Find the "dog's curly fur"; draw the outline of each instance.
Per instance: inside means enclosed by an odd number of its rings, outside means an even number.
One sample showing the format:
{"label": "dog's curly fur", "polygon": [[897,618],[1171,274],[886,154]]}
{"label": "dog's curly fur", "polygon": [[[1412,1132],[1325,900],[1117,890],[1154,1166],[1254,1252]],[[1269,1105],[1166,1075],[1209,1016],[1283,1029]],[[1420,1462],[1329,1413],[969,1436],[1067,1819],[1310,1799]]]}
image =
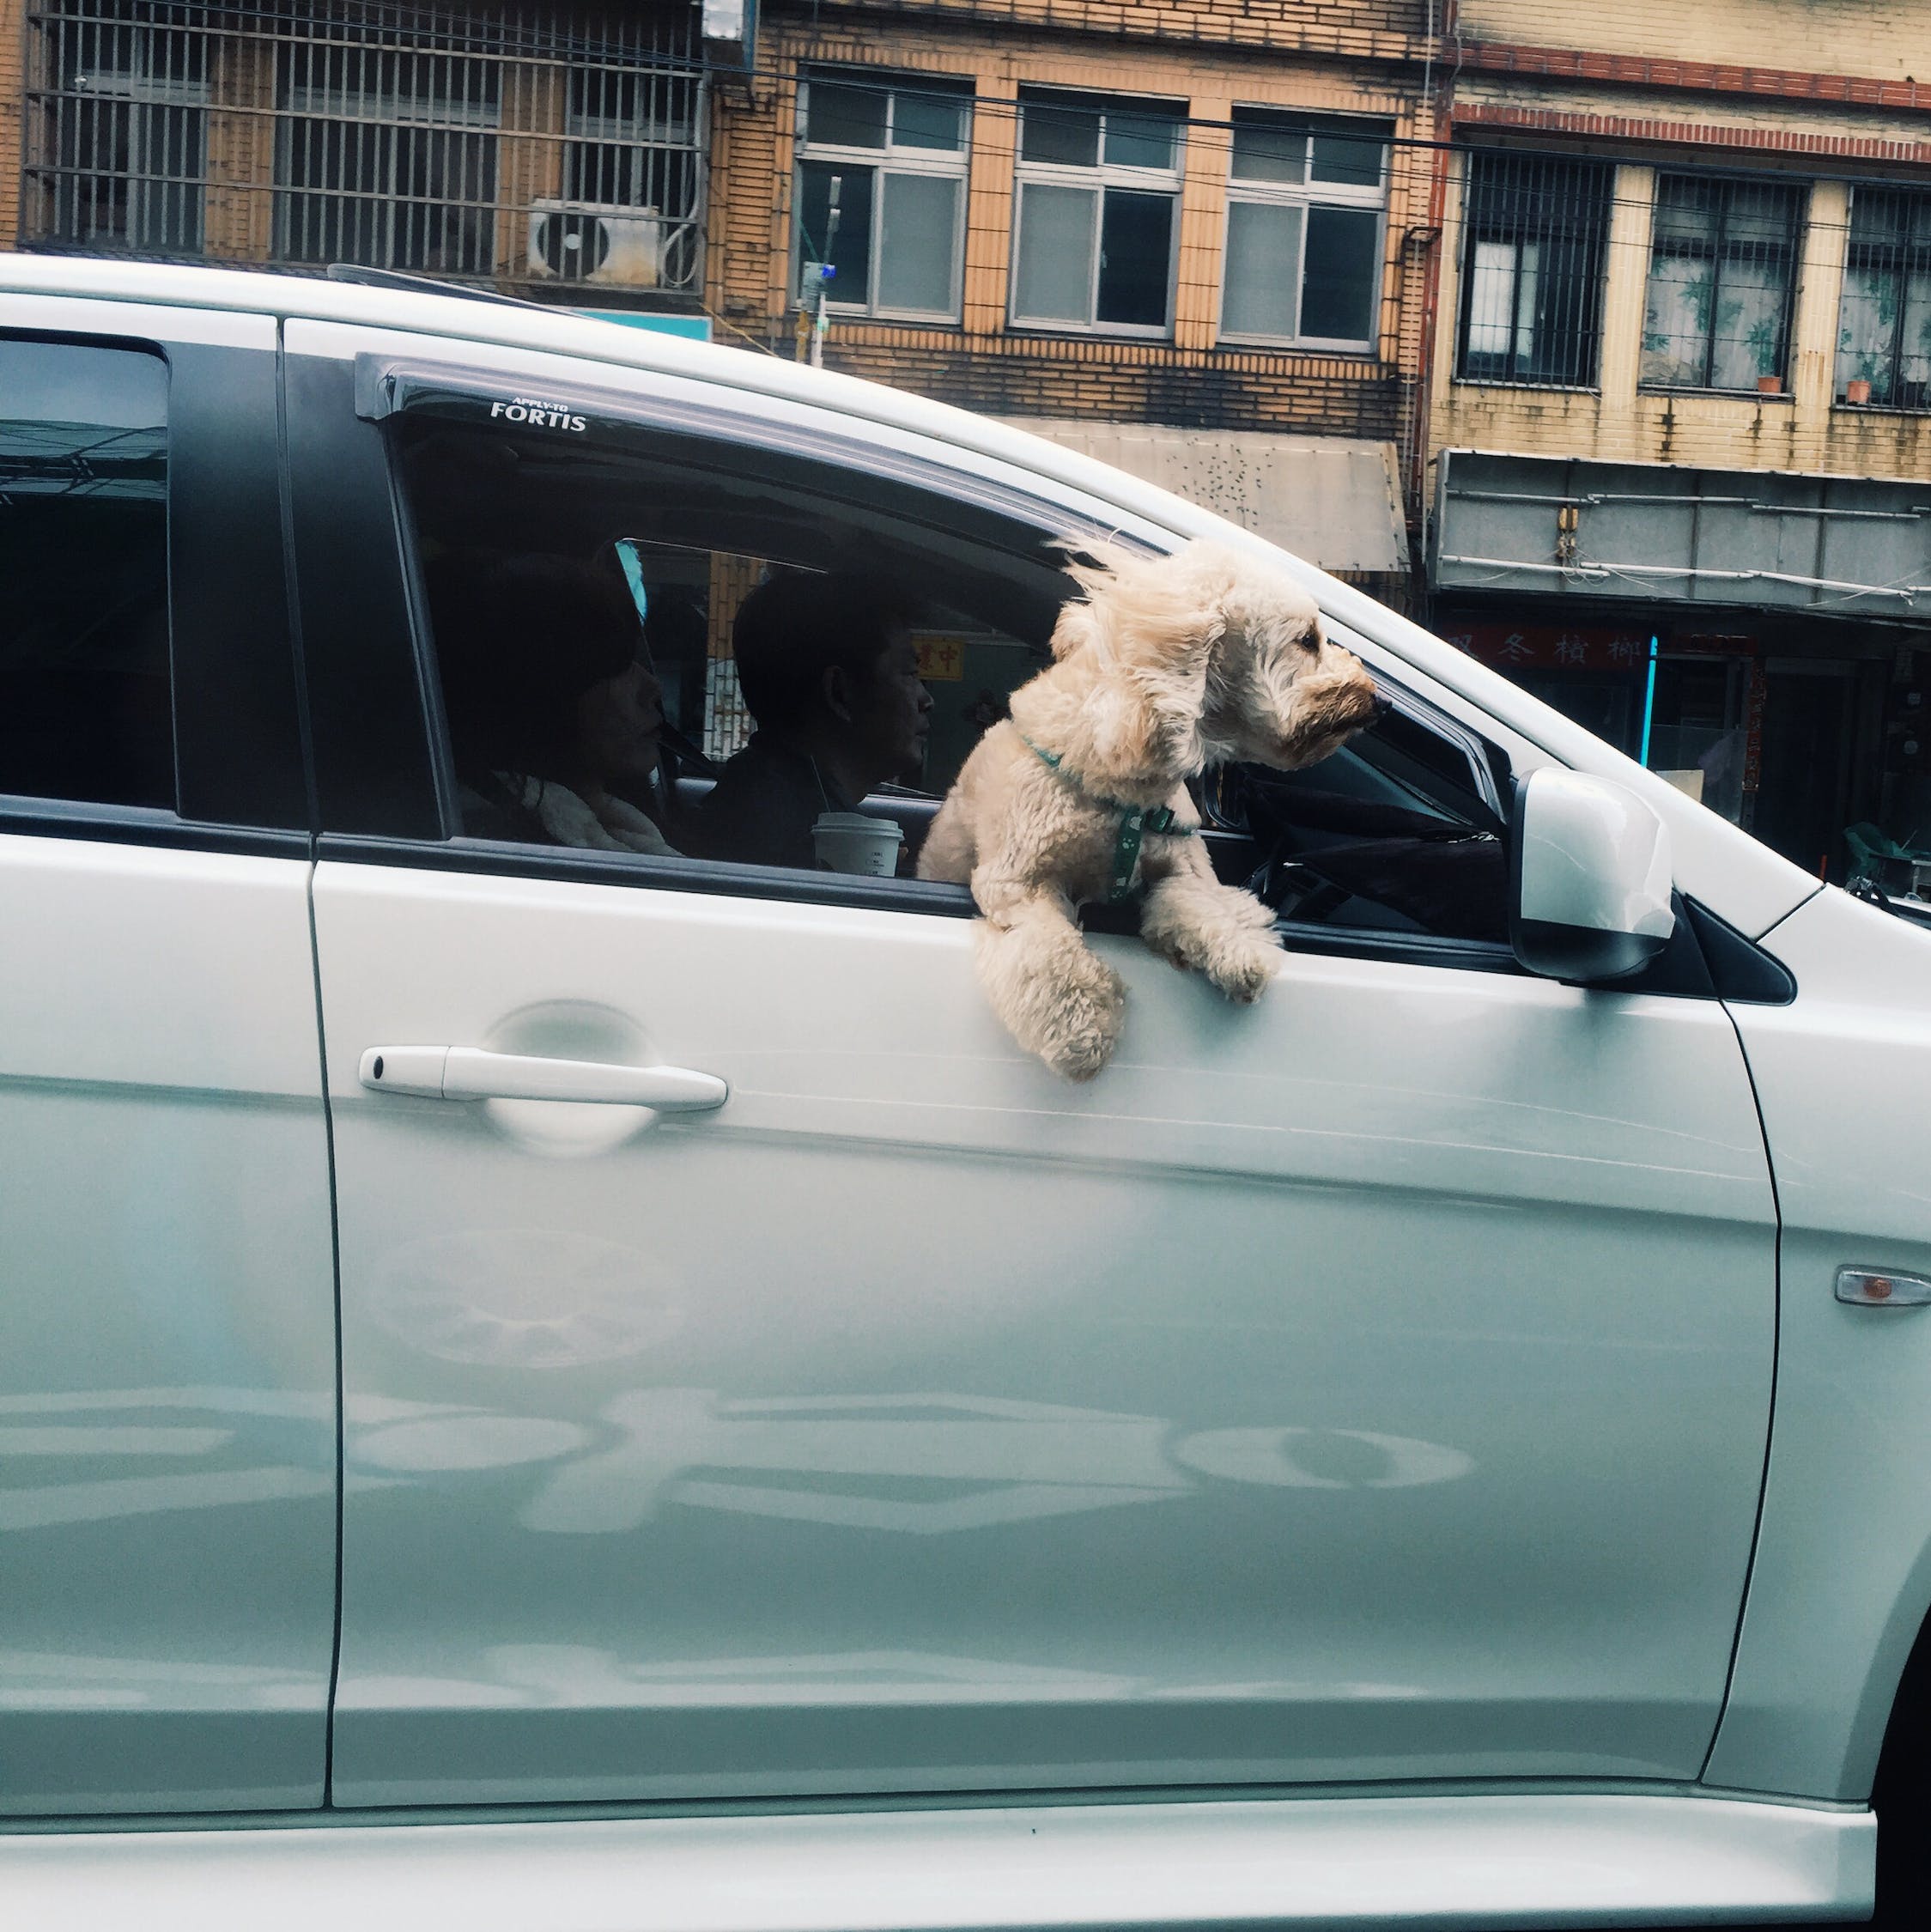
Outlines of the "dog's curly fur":
{"label": "dog's curly fur", "polygon": [[[1051,641],[1054,663],[1012,695],[1011,716],[985,733],[936,817],[920,857],[920,877],[969,884],[982,914],[976,955],[982,988],[1017,1041],[1060,1075],[1084,1081],[1103,1068],[1120,1038],[1125,989],[1117,974],[1087,947],[1075,918],[1077,905],[1107,893],[1122,806],[1170,809],[1179,826],[1199,823],[1184,781],[1212,763],[1239,760],[1293,769],[1324,757],[1375,714],[1375,685],[1357,659],[1326,639],[1315,603],[1290,580],[1221,545],[1197,541],[1170,557],[1146,557],[1109,547],[1095,563],[1068,566],[1086,597],[1063,608]],[[1141,937],[1176,966],[1198,969],[1231,999],[1254,1002],[1272,979],[1278,943],[1271,911],[1250,894],[1218,883],[1198,836],[1147,835],[1140,853]]]}

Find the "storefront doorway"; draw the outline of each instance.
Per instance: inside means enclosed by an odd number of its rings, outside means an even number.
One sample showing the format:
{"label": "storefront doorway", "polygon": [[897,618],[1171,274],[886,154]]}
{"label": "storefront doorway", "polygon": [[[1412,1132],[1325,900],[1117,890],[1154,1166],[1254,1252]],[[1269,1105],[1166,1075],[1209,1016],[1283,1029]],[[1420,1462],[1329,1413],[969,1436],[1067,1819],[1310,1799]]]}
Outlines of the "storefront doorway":
{"label": "storefront doorway", "polygon": [[[1848,875],[1847,826],[1903,804],[1905,781],[1894,775],[1885,789],[1885,756],[1898,772],[1922,767],[1915,715],[1903,708],[1917,659],[1898,659],[1898,648],[1868,627],[1752,623],[1750,613],[1710,613],[1697,623],[1662,621],[1660,614],[1588,613],[1587,621],[1557,624],[1491,608],[1436,614],[1440,634],[1807,869],[1840,882]],[[1886,738],[1885,672],[1897,687]]]}
{"label": "storefront doorway", "polygon": [[1854,816],[1849,801],[1855,664],[1847,661],[1771,659],[1764,665],[1765,690],[1761,738],[1763,779],[1752,829],[1764,842],[1815,875],[1843,878],[1845,851],[1842,831]]}
{"label": "storefront doorway", "polygon": [[1589,731],[1641,762],[1734,823],[1750,825],[1758,771],[1757,724],[1761,708],[1759,641],[1755,636],[1691,633],[1645,624],[1561,626],[1509,623],[1485,617],[1443,623],[1444,635]]}

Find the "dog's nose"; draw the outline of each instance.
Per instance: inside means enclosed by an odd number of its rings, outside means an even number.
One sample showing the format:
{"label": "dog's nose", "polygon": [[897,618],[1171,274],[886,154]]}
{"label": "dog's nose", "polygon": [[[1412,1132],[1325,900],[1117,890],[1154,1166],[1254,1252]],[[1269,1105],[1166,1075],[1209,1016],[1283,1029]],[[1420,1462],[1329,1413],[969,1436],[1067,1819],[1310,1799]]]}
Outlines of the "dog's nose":
{"label": "dog's nose", "polygon": [[1394,700],[1385,692],[1377,687],[1373,695],[1370,723],[1378,723],[1386,718],[1394,708]]}

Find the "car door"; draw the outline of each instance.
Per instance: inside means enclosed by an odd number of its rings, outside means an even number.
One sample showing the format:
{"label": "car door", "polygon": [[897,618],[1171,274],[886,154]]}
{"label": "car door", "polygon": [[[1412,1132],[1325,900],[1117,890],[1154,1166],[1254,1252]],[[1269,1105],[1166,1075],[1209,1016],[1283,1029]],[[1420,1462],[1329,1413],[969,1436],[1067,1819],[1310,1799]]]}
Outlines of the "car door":
{"label": "car door", "polygon": [[[1722,1700],[1765,1446],[1773,1331],[1773,1213],[1761,1137],[1734,1034],[1708,986],[1596,992],[1523,975],[1505,948],[1330,925],[1292,930],[1277,980],[1257,1008],[1236,1011],[1124,936],[1095,941],[1129,983],[1130,1030],[1118,1060],[1088,1088],[1057,1083],[999,1030],[973,981],[970,902],[951,888],[482,842],[452,836],[432,705],[373,727],[418,760],[414,790],[351,769],[345,748],[339,809],[359,832],[325,837],[314,895],[329,1084],[336,1133],[348,1464],[333,1794],[354,1805],[1574,1776],[1695,1777]],[[379,349],[355,331],[313,328],[290,338],[298,550],[358,558],[304,605],[311,677],[343,690],[435,688],[428,641],[410,632],[420,559],[395,553]],[[667,529],[714,495],[740,520],[747,496],[780,536],[784,492],[879,541],[877,447],[820,418],[759,447],[756,428],[720,421],[701,445],[701,391],[555,401],[573,383],[622,380],[535,357],[499,373],[496,396],[535,398],[560,423],[507,451],[489,381],[425,376],[425,406],[447,407],[475,459],[446,474],[546,471],[543,517],[563,513],[569,463],[619,476],[624,410],[676,416],[690,467]],[[949,515],[966,530],[982,515],[972,479],[890,450],[892,510],[937,554]],[[709,1111],[581,1104],[582,1072],[559,1061],[724,1083]],[[536,547],[563,540],[528,519],[499,518]],[[466,497],[463,526],[479,543],[490,506]],[[379,830],[367,798],[389,782],[391,829]]]}
{"label": "car door", "polygon": [[276,330],[272,319],[11,293],[0,302],[0,1812],[16,1814],[260,1809],[320,1802],[335,1613],[335,1357],[328,1168],[308,929],[307,809],[281,556],[276,447]]}

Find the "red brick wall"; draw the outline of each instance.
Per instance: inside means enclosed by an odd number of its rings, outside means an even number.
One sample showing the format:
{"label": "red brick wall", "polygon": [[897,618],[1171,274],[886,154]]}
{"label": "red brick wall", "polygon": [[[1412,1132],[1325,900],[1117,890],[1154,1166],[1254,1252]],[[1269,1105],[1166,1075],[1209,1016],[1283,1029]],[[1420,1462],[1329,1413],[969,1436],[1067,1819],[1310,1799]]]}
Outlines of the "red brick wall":
{"label": "red brick wall", "polygon": [[1400,434],[1404,387],[1398,371],[1385,365],[1226,352],[1187,352],[1133,343],[1016,338],[996,346],[938,339],[920,344],[901,331],[864,331],[835,327],[825,357],[827,366],[990,415],[1088,417],[1102,421],[1392,439]]}
{"label": "red brick wall", "polygon": [[810,11],[812,21],[829,24],[853,15],[945,22],[993,30],[1045,29],[1058,33],[1264,50],[1277,54],[1359,59],[1419,59],[1430,15],[1425,0],[823,0]]}
{"label": "red brick wall", "polygon": [[[1924,81],[1730,64],[1675,58],[1672,54],[1637,55],[1588,49],[1474,42],[1464,42],[1456,57],[1460,69],[1665,89],[1685,90],[1931,113],[1931,74]],[[1840,46],[1817,50],[1841,58],[1857,51]],[[1927,28],[1925,53],[1931,58],[1931,27]]]}
{"label": "red brick wall", "polygon": [[1480,125],[1587,137],[1598,142],[1640,142],[1722,149],[1755,159],[1768,155],[1806,155],[1857,162],[1931,166],[1931,139],[1917,141],[1885,136],[1773,124],[1750,127],[1695,118],[1691,102],[1672,100],[1659,102],[1655,114],[1619,114],[1493,102],[1458,103],[1452,112],[1455,125]]}
{"label": "red brick wall", "polygon": [[24,104],[25,0],[0,0],[0,249],[16,246],[22,160],[22,125]]}

